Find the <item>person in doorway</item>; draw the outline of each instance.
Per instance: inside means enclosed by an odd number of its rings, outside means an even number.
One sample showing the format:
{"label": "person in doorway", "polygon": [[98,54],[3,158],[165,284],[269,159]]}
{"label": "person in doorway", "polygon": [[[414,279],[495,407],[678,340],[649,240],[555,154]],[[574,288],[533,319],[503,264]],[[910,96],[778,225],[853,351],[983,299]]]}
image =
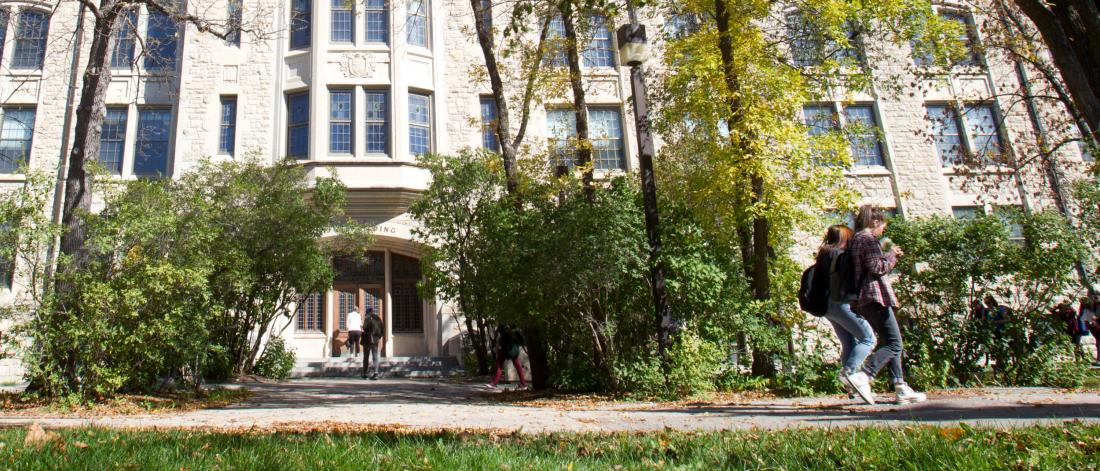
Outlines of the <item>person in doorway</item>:
{"label": "person in doorway", "polygon": [[491,389],[495,389],[503,373],[504,365],[504,360],[510,359],[519,377],[520,389],[526,389],[525,375],[519,358],[520,352],[525,342],[522,334],[519,330],[505,324],[501,324],[497,326],[496,337],[496,343],[494,351],[496,360],[495,365],[495,371],[493,380],[485,386]]}
{"label": "person in doorway", "polygon": [[853,271],[853,282],[858,286],[859,295],[855,303],[855,311],[870,324],[878,338],[878,348],[868,357],[862,371],[870,380],[884,367],[888,367],[898,403],[902,404],[926,401],[926,395],[913,390],[905,381],[901,361],[903,346],[901,334],[894,312],[898,304],[890,282],[886,276],[896,265],[903,251],[888,241],[880,244],[879,240],[887,226],[885,215],[881,210],[870,205],[863,205],[859,210],[856,220],[856,232],[849,243],[848,250],[852,257]]}
{"label": "person in doorway", "polygon": [[358,356],[360,348],[360,339],[362,335],[362,320],[359,313],[354,306],[347,314],[346,319],[346,325],[348,332],[348,337],[347,344],[352,353],[353,356]]}
{"label": "person in doorway", "polygon": [[383,337],[383,326],[381,320],[372,308],[367,308],[363,324],[363,330],[361,338],[364,349],[364,358],[362,374],[363,379],[368,377],[367,371],[372,361],[374,370],[369,377],[372,381],[379,379],[381,341]]}

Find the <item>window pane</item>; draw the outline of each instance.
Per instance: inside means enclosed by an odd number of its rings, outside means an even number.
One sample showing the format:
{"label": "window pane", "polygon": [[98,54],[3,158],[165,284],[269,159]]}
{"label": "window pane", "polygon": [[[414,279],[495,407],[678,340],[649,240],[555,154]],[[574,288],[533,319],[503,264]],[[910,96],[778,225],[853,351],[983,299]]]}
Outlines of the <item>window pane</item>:
{"label": "window pane", "polygon": [[964,106],[964,121],[974,147],[974,154],[988,163],[990,159],[998,156],[1003,152],[996,118],[991,105],[985,104]]}
{"label": "window pane", "polygon": [[572,109],[553,109],[547,111],[548,135],[548,142],[551,153],[552,165],[564,165],[571,168],[575,165],[575,149],[572,140],[576,138],[576,116]]}
{"label": "window pane", "polygon": [[492,151],[499,152],[500,148],[496,133],[494,127],[497,115],[495,102],[492,97],[480,97],[481,120],[482,134],[482,144],[484,148]]}
{"label": "window pane", "polygon": [[7,34],[8,26],[10,18],[10,9],[5,7],[6,8],[0,8],[0,58],[2,58],[5,47],[5,39]]}
{"label": "window pane", "polygon": [[298,302],[296,330],[301,331],[323,331],[324,301],[324,293],[313,293],[302,296],[302,299]]}
{"label": "window pane", "polygon": [[565,29],[564,22],[561,16],[556,16],[550,22],[548,26],[547,38],[550,40],[547,51],[548,55],[545,59],[551,67],[565,67],[568,63],[564,44],[565,38]]}
{"label": "window pane", "polygon": [[128,68],[133,67],[136,41],[137,15],[137,11],[135,10],[118,19],[121,23],[116,40],[115,47],[111,59],[111,67],[116,68]]}
{"label": "window pane", "polygon": [[178,27],[176,23],[168,16],[156,11],[149,11],[147,38],[145,46],[145,58],[144,63],[146,68],[152,70],[170,70],[175,68]]}
{"label": "window pane", "polygon": [[23,164],[28,163],[31,150],[35,120],[35,110],[31,108],[5,108],[3,110],[3,122],[0,128],[0,173],[13,173]]}
{"label": "window pane", "polygon": [[963,149],[959,131],[957,115],[955,109],[944,105],[928,105],[927,109],[933,140],[937,153],[941,160],[942,166],[947,167],[962,162]]}
{"label": "window pane", "polygon": [[955,63],[957,65],[972,66],[981,65],[980,57],[976,47],[976,41],[974,35],[974,27],[971,21],[970,15],[962,12],[948,11],[943,11],[938,15],[945,19],[956,22],[962,27],[962,31],[957,39],[962,43],[967,53],[964,57]]}
{"label": "window pane", "polygon": [[226,39],[229,44],[239,46],[241,38],[241,32],[243,21],[243,9],[242,0],[227,0],[227,29],[228,33]]}
{"label": "window pane", "polygon": [[803,107],[803,116],[804,122],[809,128],[807,133],[811,136],[819,136],[837,130],[837,124],[832,107],[827,105],[809,105]]}
{"label": "window pane", "polygon": [[428,47],[428,7],[425,0],[408,0],[407,7],[407,20],[406,24],[407,32],[407,42],[412,45],[424,47]]}
{"label": "window pane", "polygon": [[394,281],[391,289],[392,293],[393,309],[392,313],[393,321],[393,333],[418,333],[423,332],[422,304],[414,281]]}
{"label": "window pane", "polygon": [[101,135],[98,161],[107,171],[114,175],[120,175],[122,169],[128,113],[126,108],[108,108],[105,115]]}
{"label": "window pane", "polygon": [[18,15],[15,34],[15,46],[11,65],[12,69],[37,69],[41,68],[46,46],[47,35],[49,26],[49,19],[46,13],[37,11],[24,11]]}
{"label": "window pane", "polygon": [[138,133],[135,145],[135,151],[134,174],[138,176],[166,176],[168,172],[169,146],[171,118],[171,110],[163,109],[147,109],[139,111]]}
{"label": "window pane", "polygon": [[416,155],[431,152],[430,110],[429,97],[425,95],[409,94],[410,148],[410,153]]}
{"label": "window pane", "polygon": [[844,111],[847,126],[847,130],[853,162],[857,166],[883,166],[882,152],[878,133],[879,129],[872,106],[864,105],[845,107]]}
{"label": "window pane", "polygon": [[980,212],[980,208],[976,206],[957,206],[952,208],[952,214],[953,218],[961,220],[972,219],[978,216]]}
{"label": "window pane", "polygon": [[292,49],[309,47],[311,42],[311,0],[292,0],[292,8],[290,22],[290,47]]}
{"label": "window pane", "polygon": [[309,97],[308,93],[297,93],[287,97],[288,109],[288,137],[287,156],[302,159],[308,158],[309,150]]}
{"label": "window pane", "polygon": [[373,153],[388,154],[388,128],[387,124],[388,118],[387,94],[383,92],[367,91],[366,96],[366,153]]}
{"label": "window pane", "polygon": [[235,129],[237,105],[237,100],[235,96],[226,96],[221,98],[221,117],[219,141],[219,152],[230,156],[234,155],[235,147]]}
{"label": "window pane", "polygon": [[366,0],[365,8],[366,30],[366,41],[376,43],[388,43],[389,24],[387,5],[385,0]]}
{"label": "window pane", "polygon": [[593,149],[594,168],[601,170],[625,169],[624,162],[620,113],[618,109],[609,109],[589,108],[590,133]]}
{"label": "window pane", "polygon": [[331,91],[330,98],[330,153],[352,154],[352,119],[353,113],[352,109],[353,95],[351,90]]}
{"label": "window pane", "polygon": [[820,64],[821,52],[822,47],[817,37],[801,12],[788,15],[786,28],[787,38],[790,50],[791,60],[794,65],[803,67],[816,65]]}
{"label": "window pane", "polygon": [[354,33],[353,26],[354,22],[352,9],[353,5],[352,0],[331,0],[331,42],[353,42],[354,38]]}
{"label": "window pane", "polygon": [[583,65],[586,67],[614,67],[614,61],[611,34],[607,26],[607,22],[604,17],[597,15],[592,15],[588,19],[592,37],[586,48],[582,52]]}

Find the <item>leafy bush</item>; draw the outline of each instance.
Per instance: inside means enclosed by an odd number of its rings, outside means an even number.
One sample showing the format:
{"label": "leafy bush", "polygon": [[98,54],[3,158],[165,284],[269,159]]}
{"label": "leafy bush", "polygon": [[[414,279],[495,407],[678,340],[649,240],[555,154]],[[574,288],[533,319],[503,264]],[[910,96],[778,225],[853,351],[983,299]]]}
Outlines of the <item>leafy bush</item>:
{"label": "leafy bush", "polygon": [[253,368],[253,372],[257,375],[278,380],[283,380],[289,377],[291,372],[295,365],[296,359],[296,355],[293,350],[287,347],[285,340],[281,337],[276,336],[270,338],[267,342],[263,352],[260,356]]}
{"label": "leafy bush", "polygon": [[[906,358],[909,362],[909,380],[919,387],[971,386],[991,381],[1003,385],[1071,385],[1077,381],[1069,337],[1060,330],[1049,311],[1074,290],[1073,263],[1084,255],[1083,247],[1062,217],[1055,213],[1025,214],[1007,211],[963,220],[939,217],[891,223],[889,235],[907,253],[899,267],[901,275],[895,286],[901,306],[898,315],[906,340]],[[988,295],[995,297],[1006,310],[1001,321],[986,315],[976,306]],[[1014,225],[1025,236],[1025,244],[1012,239],[1010,230]]]}

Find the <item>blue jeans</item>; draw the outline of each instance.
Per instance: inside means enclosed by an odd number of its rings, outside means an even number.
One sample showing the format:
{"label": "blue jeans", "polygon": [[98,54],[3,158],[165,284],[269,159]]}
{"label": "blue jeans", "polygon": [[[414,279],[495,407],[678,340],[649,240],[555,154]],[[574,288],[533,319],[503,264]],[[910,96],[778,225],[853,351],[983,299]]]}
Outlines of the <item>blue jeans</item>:
{"label": "blue jeans", "polygon": [[888,367],[891,377],[891,384],[905,384],[901,360],[903,353],[903,345],[900,330],[892,309],[873,302],[857,307],[858,312],[872,327],[878,337],[878,347],[869,357],[862,370],[872,378],[884,367]]}
{"label": "blue jeans", "polygon": [[849,303],[839,303],[829,302],[827,313],[824,317],[831,323],[839,339],[841,346],[841,354],[840,359],[846,375],[859,371],[864,361],[875,345],[875,338],[870,324],[864,319],[856,315],[852,310]]}

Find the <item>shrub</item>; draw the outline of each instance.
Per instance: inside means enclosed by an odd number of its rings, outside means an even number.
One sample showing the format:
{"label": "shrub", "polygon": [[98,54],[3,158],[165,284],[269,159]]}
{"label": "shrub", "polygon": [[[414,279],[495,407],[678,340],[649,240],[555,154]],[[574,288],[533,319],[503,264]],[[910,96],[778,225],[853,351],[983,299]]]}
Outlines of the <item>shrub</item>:
{"label": "shrub", "polygon": [[288,348],[285,341],[282,337],[274,336],[269,339],[262,353],[253,368],[253,370],[257,375],[278,380],[283,380],[289,377],[291,372],[295,365],[296,360],[296,356],[293,350]]}

